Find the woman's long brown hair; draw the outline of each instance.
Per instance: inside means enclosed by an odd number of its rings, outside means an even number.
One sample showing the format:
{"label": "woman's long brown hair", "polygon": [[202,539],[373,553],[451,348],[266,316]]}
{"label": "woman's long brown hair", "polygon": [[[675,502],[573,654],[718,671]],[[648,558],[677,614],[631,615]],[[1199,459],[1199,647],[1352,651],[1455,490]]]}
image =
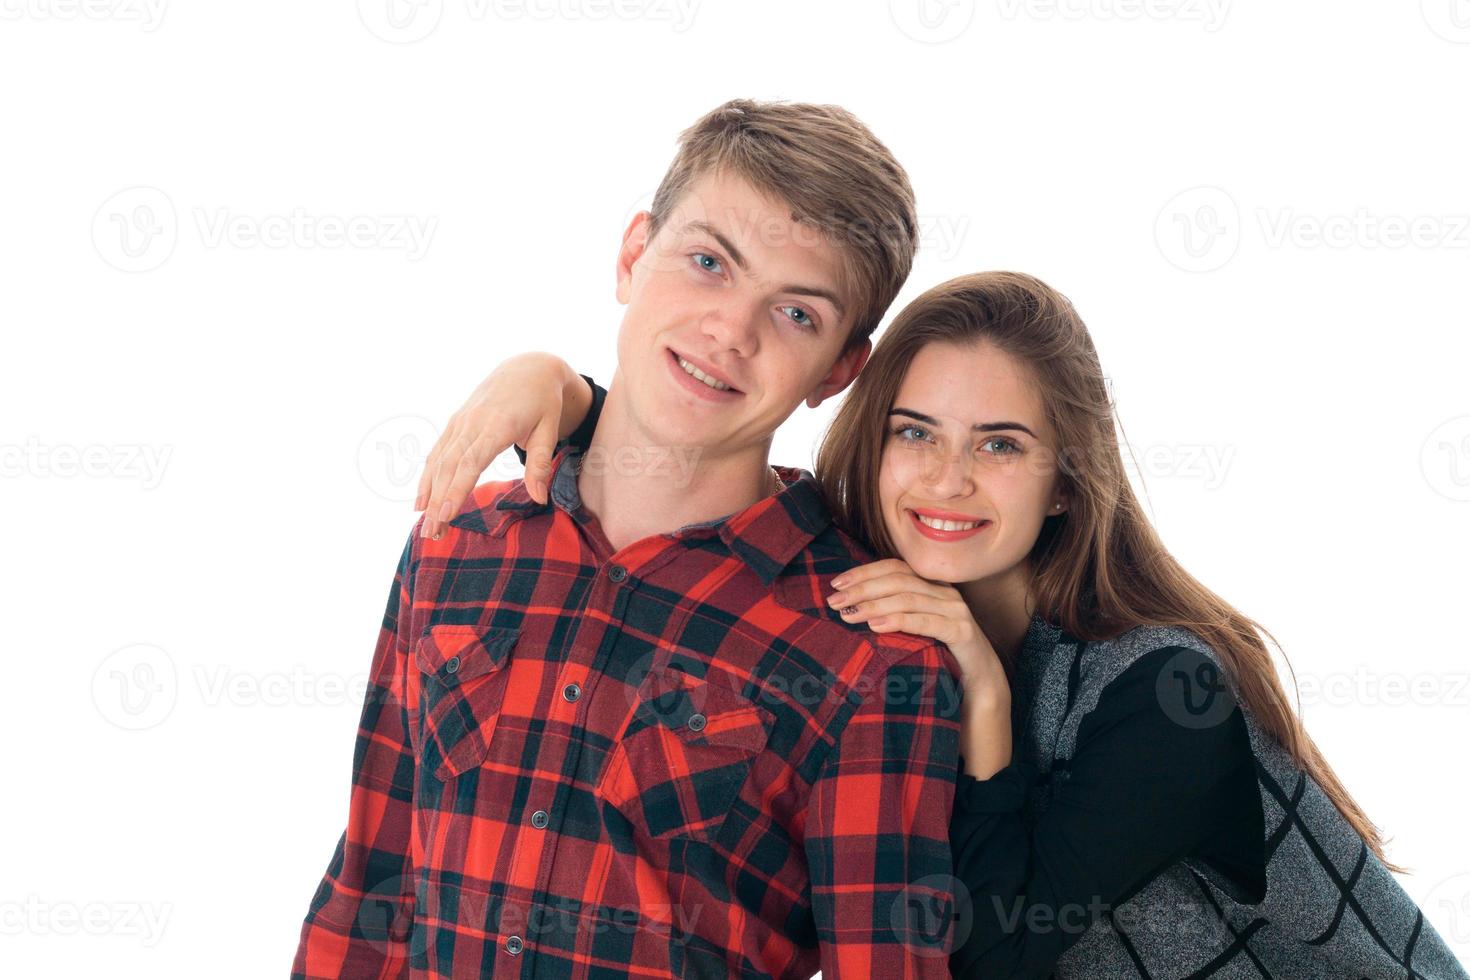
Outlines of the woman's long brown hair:
{"label": "woman's long brown hair", "polygon": [[1261,633],[1280,649],[1274,636],[1189,575],[1167,550],[1136,499],[1124,467],[1113,406],[1097,353],[1083,321],[1065,297],[1031,275],[1011,272],[984,272],[956,278],[930,289],[905,307],[886,330],[825,434],[815,460],[815,474],[836,520],[883,557],[900,557],[885,526],[877,491],[888,416],[913,358],[931,342],[967,346],[986,340],[1030,368],[1057,441],[1058,473],[1069,504],[1066,512],[1047,518],[1030,556],[1035,612],[1082,640],[1108,640],[1139,626],[1186,627],[1200,636],[1218,655],[1247,710],[1319,785],[1385,866],[1398,873],[1406,870],[1387,861],[1380,833],[1340,782],[1292,709]]}

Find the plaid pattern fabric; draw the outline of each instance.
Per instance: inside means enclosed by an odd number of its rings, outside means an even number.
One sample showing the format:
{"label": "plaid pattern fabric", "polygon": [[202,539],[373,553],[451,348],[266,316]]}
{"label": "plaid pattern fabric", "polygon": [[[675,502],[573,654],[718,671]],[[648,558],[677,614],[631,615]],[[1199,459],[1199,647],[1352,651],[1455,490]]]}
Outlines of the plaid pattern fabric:
{"label": "plaid pattern fabric", "polygon": [[399,563],[376,651],[356,747],[347,823],[303,924],[292,977],[810,977],[944,978],[955,899],[948,834],[958,760],[959,668],[945,646],[906,634],[879,635],[841,620],[825,603],[831,577],[871,557],[833,526],[811,473],[779,469],[789,488],[732,516],[640,540],[616,553],[577,495],[578,452],[567,447],[555,456],[551,505],[538,505],[519,481],[482,485],[439,542],[412,534]]}
{"label": "plaid pattern fabric", "polygon": [[[1169,980],[1176,978],[1327,980],[1416,980],[1464,980],[1467,974],[1419,909],[1311,777],[1297,767],[1287,751],[1261,729],[1231,690],[1233,706],[1242,711],[1251,742],[1264,817],[1265,894],[1248,895],[1206,863],[1185,858],[1166,869],[1126,901],[1101,915],[1057,961],[1052,977]],[[1103,688],[1140,657],[1155,650],[1179,647],[1204,653],[1218,666],[1218,654],[1191,630],[1140,627],[1108,642],[1082,642],[1036,616],[1028,630],[1013,696],[1017,759],[1034,766],[1037,776],[1022,808],[1027,823],[1034,825],[1067,772],[1083,717],[1095,708]],[[1183,724],[1221,723],[1224,718],[1180,719]],[[1231,683],[1222,668],[1217,681]]]}

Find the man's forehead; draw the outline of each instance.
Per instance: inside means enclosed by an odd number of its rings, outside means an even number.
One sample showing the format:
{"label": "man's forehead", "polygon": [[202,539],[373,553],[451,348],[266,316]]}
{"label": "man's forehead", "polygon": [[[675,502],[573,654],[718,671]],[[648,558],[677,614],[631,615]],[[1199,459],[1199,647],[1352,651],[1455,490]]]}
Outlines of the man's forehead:
{"label": "man's forehead", "polygon": [[692,184],[671,210],[668,229],[678,238],[705,234],[717,240],[749,276],[786,279],[799,270],[804,282],[819,277],[825,281],[819,284],[833,295],[835,304],[844,311],[852,305],[844,254],[829,232],[794,211],[788,202],[762,192],[740,177],[707,175]]}

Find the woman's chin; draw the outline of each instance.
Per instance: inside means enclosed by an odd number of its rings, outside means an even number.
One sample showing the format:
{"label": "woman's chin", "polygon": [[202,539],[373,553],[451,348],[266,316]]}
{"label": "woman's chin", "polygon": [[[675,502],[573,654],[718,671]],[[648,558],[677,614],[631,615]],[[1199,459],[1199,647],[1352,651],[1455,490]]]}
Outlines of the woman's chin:
{"label": "woman's chin", "polygon": [[973,567],[975,562],[962,560],[958,556],[950,557],[937,556],[927,549],[917,548],[900,549],[900,556],[913,570],[920,577],[932,581],[952,584],[978,577],[978,573]]}

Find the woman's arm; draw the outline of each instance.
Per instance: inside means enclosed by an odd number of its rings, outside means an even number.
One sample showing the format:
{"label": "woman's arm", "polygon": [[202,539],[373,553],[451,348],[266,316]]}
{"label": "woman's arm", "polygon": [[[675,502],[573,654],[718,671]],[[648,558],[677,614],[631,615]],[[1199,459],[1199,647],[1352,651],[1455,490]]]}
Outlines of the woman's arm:
{"label": "woman's arm", "polygon": [[[1099,915],[1112,911],[1181,857],[1198,853],[1239,879],[1249,895],[1263,895],[1265,885],[1263,817],[1248,736],[1238,705],[1221,722],[1194,728],[1186,720],[1199,717],[1198,688],[1191,693],[1170,679],[1214,668],[1206,655],[1173,647],[1145,654],[1109,684],[1080,726],[1074,756],[1053,769],[1054,798],[1030,831],[1021,815],[1025,795],[1034,791],[1035,768],[1015,762],[983,781],[960,773],[950,832],[956,874],[972,898],[968,933],[950,959],[955,978],[1048,977],[1062,953],[1078,940]],[[1223,687],[1211,697],[1233,697]]]}
{"label": "woman's arm", "polygon": [[512,445],[525,445],[528,458],[525,482],[533,498],[543,502],[547,499],[547,481],[557,441],[574,432],[587,416],[594,392],[565,362],[553,355],[537,352],[509,358],[484,379],[461,408],[455,412],[426,459],[414,507],[425,511],[422,534],[435,537],[460,509],[482,473],[499,454]]}

